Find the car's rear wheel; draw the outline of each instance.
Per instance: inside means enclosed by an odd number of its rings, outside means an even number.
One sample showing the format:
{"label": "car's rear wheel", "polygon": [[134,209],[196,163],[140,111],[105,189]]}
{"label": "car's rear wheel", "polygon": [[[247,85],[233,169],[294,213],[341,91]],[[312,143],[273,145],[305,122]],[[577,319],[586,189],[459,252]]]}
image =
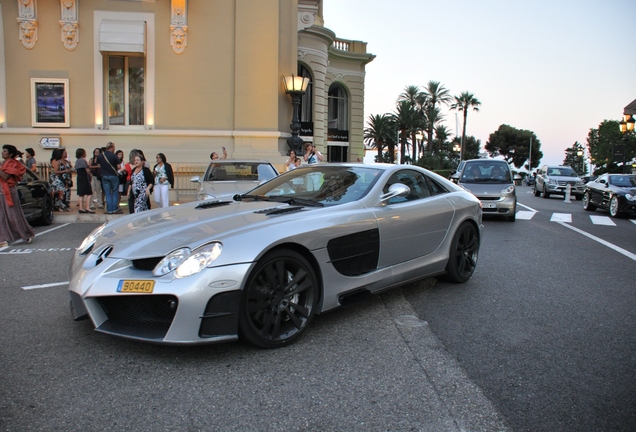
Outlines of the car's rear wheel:
{"label": "car's rear wheel", "polygon": [[591,203],[591,197],[589,192],[585,192],[583,196],[583,208],[587,211],[594,211],[596,210],[596,206]]}
{"label": "car's rear wheel", "polygon": [[293,250],[281,249],[266,254],[257,264],[250,276],[242,296],[239,317],[239,329],[241,337],[255,345],[264,348],[275,348],[287,345],[297,340],[309,325],[314,315],[319,291],[318,283],[312,267],[303,256]]}
{"label": "car's rear wheel", "polygon": [[47,195],[44,199],[44,207],[42,211],[41,215],[36,221],[37,224],[45,226],[51,225],[53,221],[53,208],[52,199]]}
{"label": "car's rear wheel", "polygon": [[619,210],[619,202],[618,198],[615,194],[611,199],[610,201],[609,208],[610,216],[615,218],[620,217],[623,215]]}
{"label": "car's rear wheel", "polygon": [[462,283],[467,281],[472,275],[477,264],[479,248],[479,239],[476,228],[469,222],[464,222],[459,228],[452,240],[449,259],[446,268],[446,279],[452,282]]}

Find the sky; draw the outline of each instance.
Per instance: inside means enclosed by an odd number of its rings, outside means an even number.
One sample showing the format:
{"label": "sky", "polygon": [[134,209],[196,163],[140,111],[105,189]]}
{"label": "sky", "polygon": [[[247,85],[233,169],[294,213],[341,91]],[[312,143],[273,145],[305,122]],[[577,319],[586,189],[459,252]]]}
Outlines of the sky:
{"label": "sky", "polygon": [[[632,0],[500,0],[323,0],[323,16],[326,27],[335,32],[338,38],[368,42],[367,51],[377,57],[366,66],[365,91],[365,124],[371,114],[393,113],[397,99],[407,85],[426,86],[430,80],[439,81],[455,96],[464,91],[472,93],[481,103],[479,112],[469,110],[466,133],[479,139],[483,148],[491,135],[502,124],[534,132],[541,143],[543,158],[541,164],[562,164],[566,149],[578,141],[586,147],[588,131],[606,120],[620,120],[625,106],[636,98],[636,40],[635,36],[636,1]],[[445,125],[454,134],[461,135],[462,115],[445,109]]]}

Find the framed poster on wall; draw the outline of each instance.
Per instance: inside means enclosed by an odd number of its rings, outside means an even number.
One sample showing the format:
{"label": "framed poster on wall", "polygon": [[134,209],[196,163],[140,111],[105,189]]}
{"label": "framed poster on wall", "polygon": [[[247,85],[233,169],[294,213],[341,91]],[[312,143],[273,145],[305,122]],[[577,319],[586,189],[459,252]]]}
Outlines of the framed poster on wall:
{"label": "framed poster on wall", "polygon": [[70,127],[70,120],[69,79],[31,78],[32,127]]}

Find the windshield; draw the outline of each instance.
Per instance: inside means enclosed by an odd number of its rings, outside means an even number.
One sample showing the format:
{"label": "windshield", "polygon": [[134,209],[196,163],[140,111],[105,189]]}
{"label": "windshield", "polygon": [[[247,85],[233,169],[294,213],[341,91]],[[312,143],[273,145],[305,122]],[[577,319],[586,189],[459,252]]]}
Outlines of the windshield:
{"label": "windshield", "polygon": [[269,163],[254,161],[250,162],[222,161],[217,160],[210,164],[204,176],[204,181],[266,181],[276,176],[277,172]]}
{"label": "windshield", "polygon": [[[325,164],[319,164],[308,167],[297,168],[275,178],[265,184],[261,185],[244,195],[245,199],[264,199],[273,201],[304,205],[312,203],[326,206],[337,205],[357,200],[363,197],[382,174],[382,170],[372,168],[344,166],[332,166]],[[294,198],[289,200],[284,198]]]}
{"label": "windshield", "polygon": [[467,163],[462,173],[461,178],[461,183],[512,183],[510,171],[506,163],[496,162],[496,163],[484,161],[484,162]]}
{"label": "windshield", "polygon": [[620,175],[616,176],[609,176],[609,184],[619,187],[626,187],[630,188],[632,187],[636,187],[636,176],[632,175]]}
{"label": "windshield", "polygon": [[547,174],[550,176],[575,177],[577,177],[577,175],[572,168],[568,167],[552,167],[554,168],[549,168]]}

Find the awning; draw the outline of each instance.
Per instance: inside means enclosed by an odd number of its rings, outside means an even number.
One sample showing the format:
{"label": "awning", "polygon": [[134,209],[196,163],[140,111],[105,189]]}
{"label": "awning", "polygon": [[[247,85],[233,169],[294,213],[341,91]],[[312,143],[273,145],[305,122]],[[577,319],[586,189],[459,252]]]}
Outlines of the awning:
{"label": "awning", "polygon": [[630,114],[631,115],[636,115],[636,100],[634,100],[624,108],[624,113],[622,114],[626,115]]}
{"label": "awning", "polygon": [[119,20],[101,20],[99,36],[99,47],[100,51],[113,52],[126,52],[145,53],[145,32],[146,26],[145,21]]}

